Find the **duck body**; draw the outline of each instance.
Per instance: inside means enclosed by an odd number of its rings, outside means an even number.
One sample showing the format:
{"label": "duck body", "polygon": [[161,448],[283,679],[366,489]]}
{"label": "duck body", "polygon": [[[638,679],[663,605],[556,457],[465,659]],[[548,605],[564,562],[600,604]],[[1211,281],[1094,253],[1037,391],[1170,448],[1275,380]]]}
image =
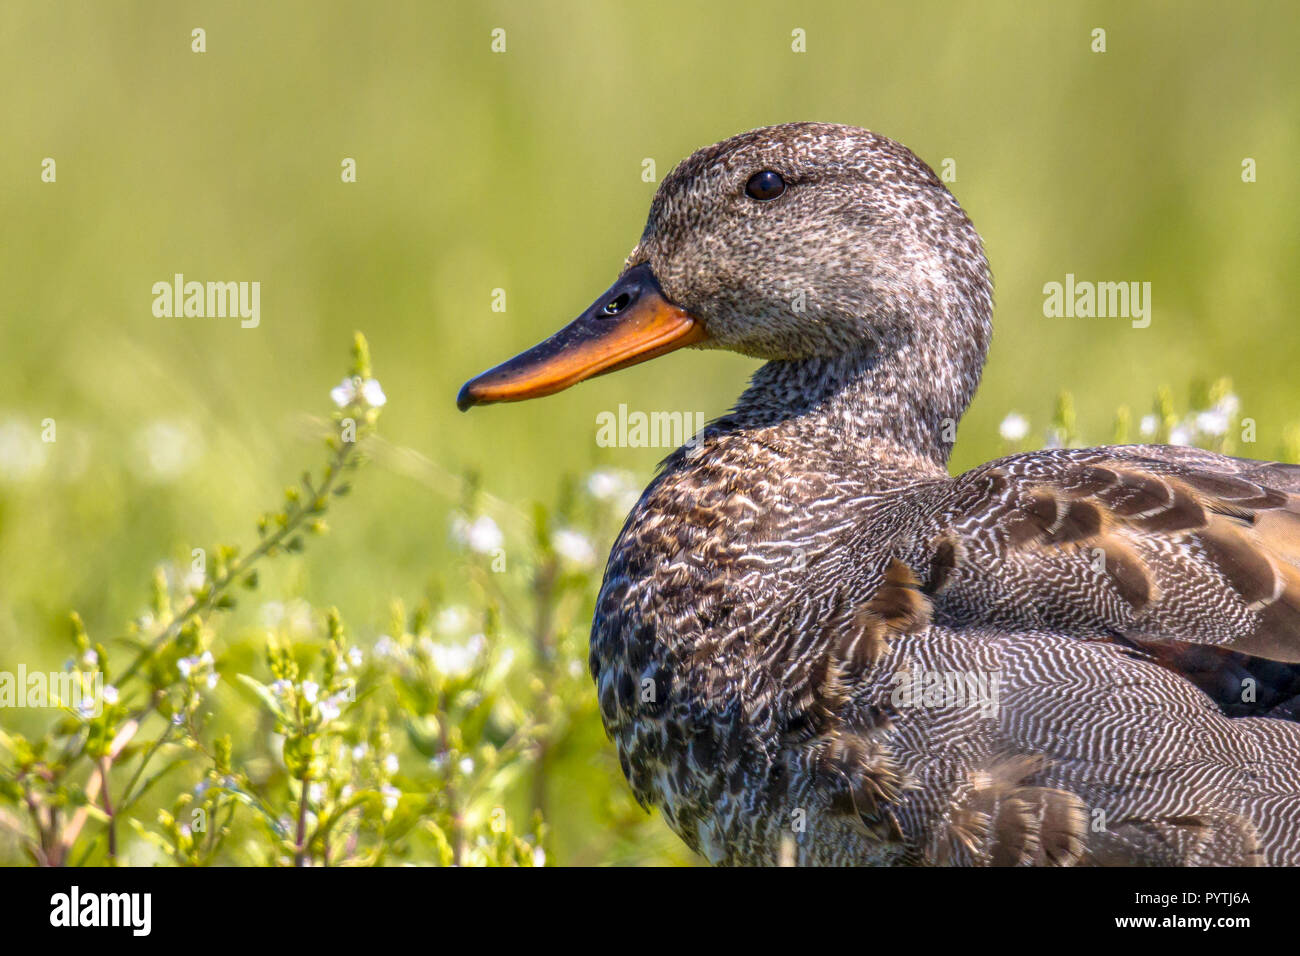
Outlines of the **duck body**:
{"label": "duck body", "polygon": [[660,807],[669,825],[704,858],[719,864],[1300,864],[1300,468],[1159,446],[1045,450],[994,461],[953,478],[946,469],[956,426],[976,391],[991,335],[992,281],[977,232],[937,175],[903,146],[867,130],[801,122],[752,131],[694,153],[660,184],[644,232],[613,287],[553,338],[466,383],[460,407],[539,396],[685,345],[733,350],[765,360],[733,409],[668,458],[633,510],[612,549],[593,622],[590,662],[603,721],[638,800]]}
{"label": "duck body", "polygon": [[[1259,464],[1156,447],[1068,450],[995,462],[962,476],[886,481],[867,463],[844,462],[773,434],[727,434],[725,423],[694,448],[674,454],[634,511],[613,549],[593,626],[591,660],[603,720],[638,800],[660,807],[673,830],[711,862],[729,864],[1137,863],[1162,865],[1300,863],[1299,725],[1286,719],[1228,717],[1212,697],[1120,634],[1134,632],[1141,610],[1098,587],[1088,542],[1035,551],[1017,565],[993,536],[986,538],[992,494],[1018,474],[1028,486],[1081,469],[1157,469],[1165,475],[1210,464],[1253,474]],[[922,689],[957,680],[966,700],[926,703]],[[944,549],[958,527],[963,559],[989,569],[987,576],[966,573]],[[865,629],[851,612],[884,604]],[[892,562],[921,573],[887,582]],[[1267,478],[1297,480],[1300,470],[1272,467]]]}

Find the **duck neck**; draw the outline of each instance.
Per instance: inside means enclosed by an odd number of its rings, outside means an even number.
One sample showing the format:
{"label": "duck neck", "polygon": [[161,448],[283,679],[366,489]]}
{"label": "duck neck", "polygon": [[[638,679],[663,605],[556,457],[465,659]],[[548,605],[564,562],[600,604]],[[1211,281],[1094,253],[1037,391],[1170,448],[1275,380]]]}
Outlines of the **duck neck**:
{"label": "duck neck", "polygon": [[858,352],[832,357],[771,361],[756,372],[729,419],[742,428],[772,430],[799,451],[810,450],[871,469],[885,478],[891,470],[915,478],[944,476],[959,421],[974,394],[983,364],[986,341],[967,341],[964,351],[914,335],[869,346]]}

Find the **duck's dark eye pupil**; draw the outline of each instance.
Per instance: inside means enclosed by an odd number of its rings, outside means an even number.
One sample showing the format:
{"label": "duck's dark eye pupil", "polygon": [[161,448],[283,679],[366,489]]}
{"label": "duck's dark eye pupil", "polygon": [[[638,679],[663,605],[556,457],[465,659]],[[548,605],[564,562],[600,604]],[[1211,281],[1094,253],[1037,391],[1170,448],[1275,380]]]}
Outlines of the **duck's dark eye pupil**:
{"label": "duck's dark eye pupil", "polygon": [[752,175],[746,184],[746,194],[759,201],[767,201],[779,197],[785,190],[786,184],[782,177],[776,171],[766,170]]}
{"label": "duck's dark eye pupil", "polygon": [[603,313],[610,316],[618,314],[626,308],[630,300],[630,295],[626,292],[621,294],[614,299],[605,304],[602,310]]}

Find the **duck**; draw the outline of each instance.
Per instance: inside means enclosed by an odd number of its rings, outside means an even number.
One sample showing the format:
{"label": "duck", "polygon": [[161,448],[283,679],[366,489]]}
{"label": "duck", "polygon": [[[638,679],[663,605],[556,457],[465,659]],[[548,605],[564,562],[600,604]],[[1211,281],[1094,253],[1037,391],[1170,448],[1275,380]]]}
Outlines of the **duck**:
{"label": "duck", "polygon": [[952,193],[927,164],[899,142],[855,126],[802,122],[755,129],[694,152],[661,181],[642,233],[615,283],[575,320],[545,341],[464,383],[459,408],[530,399],[684,348],[730,350],[762,361],[734,407],[665,459],[614,541],[595,606],[589,660],[603,723],[634,794],[707,861],[721,865],[1300,865],[1300,467],[1157,444],[1047,449],[1000,458],[955,476],[947,468],[957,427],[981,379],[992,333],[993,282],[980,236]]}

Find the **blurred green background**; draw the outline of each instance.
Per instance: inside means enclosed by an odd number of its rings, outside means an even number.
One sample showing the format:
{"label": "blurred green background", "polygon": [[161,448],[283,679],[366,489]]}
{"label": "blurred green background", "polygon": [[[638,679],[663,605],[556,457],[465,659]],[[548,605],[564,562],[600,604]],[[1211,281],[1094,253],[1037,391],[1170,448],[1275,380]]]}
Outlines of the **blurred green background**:
{"label": "blurred green background", "polygon": [[[1300,287],[1300,66],[1295,3],[866,4],[828,1],[797,10],[784,3],[390,2],[67,3],[9,0],[0,7],[0,113],[4,251],[0,263],[0,666],[60,667],[67,610],[79,608],[92,631],[110,632],[142,609],[151,565],[219,540],[250,540],[252,518],[320,454],[302,416],[325,412],[354,328],[367,333],[389,402],[379,428],[388,441],[430,459],[432,471],[375,463],[332,516],[334,535],[269,571],[264,594],[338,605],[363,642],[374,640],[393,597],[412,598],[437,580],[454,589],[464,558],[447,543],[453,498],[435,475],[478,471],[484,488],[514,505],[553,498],[564,477],[611,465],[647,480],[663,450],[597,448],[595,413],[618,407],[724,412],[754,363],[718,353],[682,353],[538,402],[459,415],[453,401],[461,381],[558,328],[611,282],[639,233],[655,184],[642,182],[642,160],[654,158],[660,178],[693,149],[754,126],[806,118],[867,126],[904,142],[934,166],[955,159],[954,191],[983,235],[997,283],[996,335],[984,384],[960,433],[955,470],[998,453],[998,422],[1015,408],[1041,433],[1062,387],[1075,392],[1082,433],[1103,442],[1118,404],[1146,411],[1157,386],[1230,375],[1260,439],[1241,453],[1273,458],[1300,412],[1295,324]],[[1155,318],[1146,330],[1119,319],[1044,319],[1042,286],[1070,272],[1081,279],[1151,281]],[[193,280],[261,281],[261,327],[241,330],[237,319],[154,318],[151,285],[180,271]],[[580,859],[585,803],[556,800],[562,859]],[[340,182],[343,158],[356,158],[358,182]],[[207,53],[190,52],[193,28],[206,29]],[[629,858],[663,860],[667,839]],[[57,160],[57,183],[40,181],[43,158]],[[581,788],[588,777],[561,772],[556,787]],[[1258,182],[1242,183],[1243,158],[1257,161]],[[1091,52],[1093,28],[1106,29],[1106,53]],[[506,53],[491,52],[492,29],[506,30]],[[791,52],[793,29],[806,30],[807,53]],[[45,418],[57,422],[57,442],[39,441]],[[491,311],[496,288],[507,290],[507,312]]]}

